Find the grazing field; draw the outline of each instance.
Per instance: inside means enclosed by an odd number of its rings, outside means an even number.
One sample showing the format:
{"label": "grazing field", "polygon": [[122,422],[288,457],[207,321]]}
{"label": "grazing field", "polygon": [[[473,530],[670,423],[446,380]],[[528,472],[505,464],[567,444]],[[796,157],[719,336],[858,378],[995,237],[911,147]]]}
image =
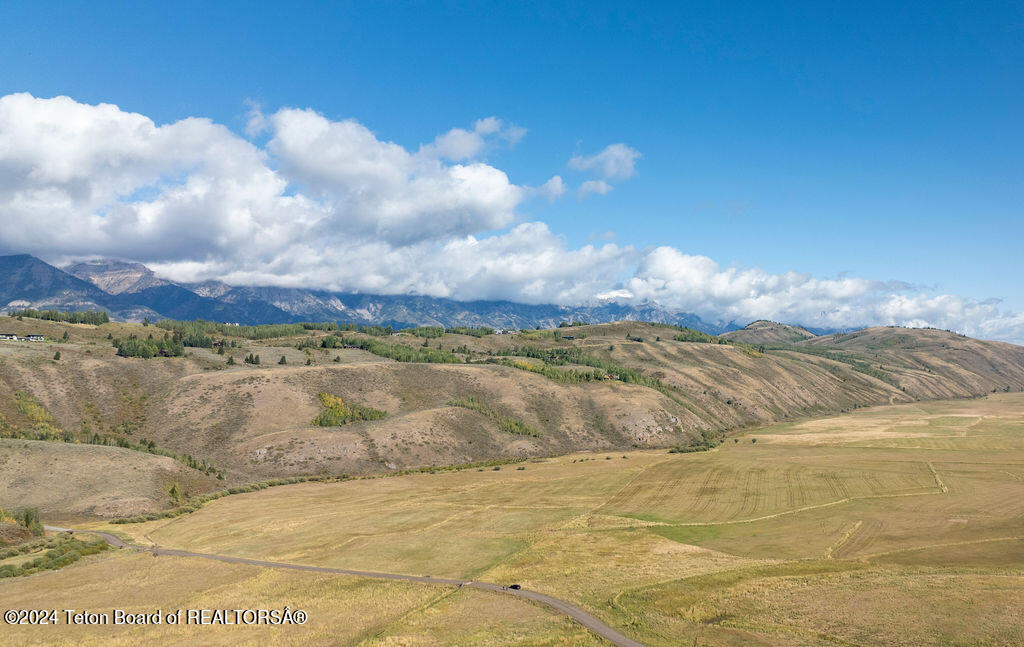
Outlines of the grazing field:
{"label": "grazing field", "polygon": [[0,597],[5,608],[40,609],[71,609],[107,612],[117,608],[134,614],[183,609],[300,609],[308,613],[306,624],[271,627],[235,626],[65,626],[28,627],[3,625],[3,645],[133,646],[138,645],[300,645],[304,646],[373,645],[599,645],[598,639],[567,619],[527,603],[510,600],[500,594],[446,587],[375,581],[337,575],[321,575],[170,557],[154,557],[148,554],[121,554],[105,559],[90,558],[71,570],[0,582]]}
{"label": "grazing field", "polygon": [[[187,516],[138,524],[97,526],[161,547],[314,565],[515,583],[578,604],[622,632],[648,645],[1018,645],[1024,643],[1024,621],[1018,607],[1024,593],[1024,394],[1000,394],[981,399],[877,407],[829,418],[776,425],[738,435],[711,452],[680,454],[650,451],[581,454],[490,468],[324,484],[304,483],[227,497]],[[174,558],[129,555],[120,550],[26,582],[0,582],[0,597],[10,600],[48,599],[82,607],[100,592],[95,578],[106,569],[117,569],[119,581],[152,605],[211,595],[236,606],[255,596],[265,603],[307,605],[342,612],[346,629],[336,635],[339,644],[583,644],[592,637],[542,608],[474,592],[412,584],[372,583],[353,578],[274,572]],[[190,575],[169,588],[182,598],[156,602],[164,583],[145,569],[170,561]],[[12,644],[27,643],[46,635],[39,629],[15,634]],[[125,631],[121,637],[166,637],[170,634]],[[320,634],[307,628],[312,645]]]}

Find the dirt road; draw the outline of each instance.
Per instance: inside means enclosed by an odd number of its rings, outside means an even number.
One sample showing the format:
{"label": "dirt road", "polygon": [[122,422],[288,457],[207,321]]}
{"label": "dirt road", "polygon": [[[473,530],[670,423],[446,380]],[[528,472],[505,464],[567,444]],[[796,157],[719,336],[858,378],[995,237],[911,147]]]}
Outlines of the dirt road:
{"label": "dirt road", "polygon": [[644,647],[642,644],[620,633],[585,611],[565,601],[540,593],[523,589],[514,590],[499,584],[466,580],[333,568],[269,561],[156,547],[144,547],[128,544],[116,536],[108,533],[45,526],[46,530],[61,532],[74,532],[96,534],[114,547],[143,551],[158,555],[207,559],[230,563],[331,574],[339,574],[378,579],[397,580],[449,586],[468,587],[496,592],[529,599],[545,605],[575,620],[589,630],[620,647]]}

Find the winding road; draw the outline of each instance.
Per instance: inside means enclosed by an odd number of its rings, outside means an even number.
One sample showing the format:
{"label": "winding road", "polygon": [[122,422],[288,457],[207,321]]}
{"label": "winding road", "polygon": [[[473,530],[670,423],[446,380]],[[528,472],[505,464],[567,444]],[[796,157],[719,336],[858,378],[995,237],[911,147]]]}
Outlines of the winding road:
{"label": "winding road", "polygon": [[540,593],[524,589],[515,590],[498,584],[477,581],[344,569],[260,560],[231,556],[201,553],[156,547],[145,547],[129,544],[113,534],[89,530],[79,530],[50,526],[43,526],[47,531],[89,533],[99,536],[111,546],[148,552],[155,555],[201,558],[230,563],[330,574],[339,574],[378,579],[407,581],[449,586],[468,587],[496,592],[532,600],[545,605],[575,620],[587,629],[620,647],[644,647],[644,645],[622,634],[582,609],[562,600]]}

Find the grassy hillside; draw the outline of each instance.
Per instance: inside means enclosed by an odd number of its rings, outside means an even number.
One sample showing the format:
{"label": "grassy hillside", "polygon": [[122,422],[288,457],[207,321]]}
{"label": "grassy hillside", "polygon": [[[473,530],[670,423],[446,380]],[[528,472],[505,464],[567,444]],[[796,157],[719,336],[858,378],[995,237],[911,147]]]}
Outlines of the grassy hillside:
{"label": "grassy hillside", "polygon": [[[1024,348],[929,330],[873,329],[788,343],[757,344],[693,336],[675,327],[631,322],[522,332],[514,335],[442,334],[393,336],[384,331],[281,330],[289,336],[271,337],[269,331],[219,330],[212,335],[226,349],[186,347],[186,357],[125,358],[117,356],[110,338],[162,336],[169,331],[153,326],[113,323],[98,326],[0,318],[0,331],[46,334],[46,343],[0,341],[0,437],[36,438],[42,428],[50,437],[128,447],[170,457],[193,492],[282,476],[380,473],[403,469],[574,452],[715,445],[730,430],[893,402],[980,395],[1024,389]],[[313,423],[323,411],[320,393],[386,413],[383,418],[324,428]],[[165,483],[170,477],[147,458],[138,465],[150,483]],[[103,506],[75,505],[67,510],[103,513]],[[66,499],[60,488],[48,491],[55,503]],[[93,451],[109,455],[115,447],[93,446]],[[258,355],[260,365],[246,364],[242,359]],[[76,459],[67,461],[68,474],[75,474]]]}
{"label": "grassy hillside", "polygon": [[192,470],[169,458],[118,448],[76,444],[0,439],[0,498],[8,508],[34,507],[38,509],[48,523],[61,519],[88,516],[116,517],[133,515],[162,509],[174,503],[168,491],[174,486],[183,493],[195,493],[212,488],[216,481]]}
{"label": "grassy hillside", "polygon": [[751,344],[776,343],[795,343],[815,337],[813,333],[801,327],[763,320],[758,320],[741,329],[723,333],[720,337],[734,341]]}

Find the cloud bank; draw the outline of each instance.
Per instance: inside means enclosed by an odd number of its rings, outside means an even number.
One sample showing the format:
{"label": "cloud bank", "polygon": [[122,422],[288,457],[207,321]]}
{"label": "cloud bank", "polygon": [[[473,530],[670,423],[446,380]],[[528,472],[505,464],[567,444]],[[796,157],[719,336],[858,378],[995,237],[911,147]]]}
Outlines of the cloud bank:
{"label": "cloud bank", "polygon": [[[383,140],[355,120],[334,121],[312,110],[285,108],[268,115],[254,110],[246,132],[267,135],[261,146],[208,119],[191,118],[164,125],[109,104],[87,105],[65,97],[42,99],[26,94],[0,96],[0,252],[34,254],[53,261],[109,255],[147,263],[164,276],[184,282],[218,278],[234,284],[269,285],[380,293],[413,293],[466,300],[499,298],[528,303],[582,304],[602,299],[658,303],[716,321],[746,321],[765,318],[825,327],[880,325],[936,326],[983,337],[1024,342],[1024,315],[1001,310],[997,302],[923,291],[904,284],[848,277],[822,278],[798,272],[771,274],[759,269],[724,268],[711,259],[668,247],[641,249],[609,243],[572,248],[543,222],[522,222],[521,208],[531,200],[556,200],[570,189],[559,175],[536,187],[514,184],[505,172],[482,160],[491,147],[515,145],[526,130],[491,116],[441,134],[414,150]],[[624,144],[612,144],[595,155],[572,157],[569,167],[591,177],[577,189],[580,195],[608,193],[611,183],[633,177],[641,153]]]}

